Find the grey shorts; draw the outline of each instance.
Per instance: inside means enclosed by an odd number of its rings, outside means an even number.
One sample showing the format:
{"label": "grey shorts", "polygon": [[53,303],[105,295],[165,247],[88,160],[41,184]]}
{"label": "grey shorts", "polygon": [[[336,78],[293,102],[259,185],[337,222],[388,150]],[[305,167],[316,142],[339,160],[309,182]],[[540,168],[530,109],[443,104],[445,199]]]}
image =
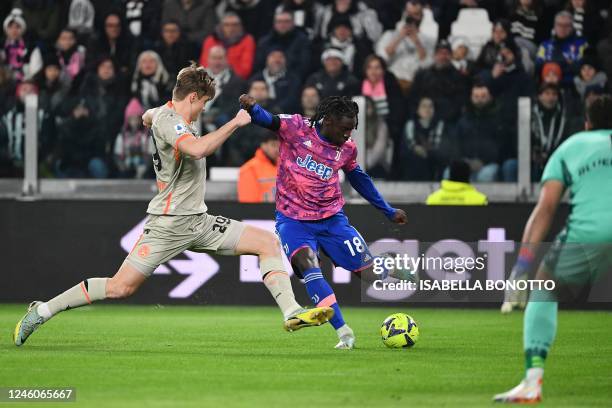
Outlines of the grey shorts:
{"label": "grey shorts", "polygon": [[245,227],[244,223],[231,219],[205,213],[193,215],[179,216],[157,215],[150,215],[144,226],[144,231],[126,259],[127,262],[148,277],[161,264],[170,260],[186,250],[197,252],[207,252],[222,255],[234,255],[236,247]]}

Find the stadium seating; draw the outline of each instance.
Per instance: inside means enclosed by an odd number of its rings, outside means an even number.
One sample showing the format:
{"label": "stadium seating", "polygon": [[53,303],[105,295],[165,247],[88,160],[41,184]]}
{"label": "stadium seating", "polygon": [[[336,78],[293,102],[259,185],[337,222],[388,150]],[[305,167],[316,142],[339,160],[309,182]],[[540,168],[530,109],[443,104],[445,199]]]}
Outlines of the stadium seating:
{"label": "stadium seating", "polygon": [[423,11],[423,19],[419,28],[420,32],[435,40],[437,42],[439,34],[439,27],[438,23],[434,19],[433,14],[431,10],[426,7]]}
{"label": "stadium seating", "polygon": [[451,24],[451,35],[453,38],[458,37],[465,37],[468,41],[471,53],[475,56],[479,55],[481,47],[490,39],[493,26],[485,9],[475,8],[465,8],[460,10],[457,20]]}

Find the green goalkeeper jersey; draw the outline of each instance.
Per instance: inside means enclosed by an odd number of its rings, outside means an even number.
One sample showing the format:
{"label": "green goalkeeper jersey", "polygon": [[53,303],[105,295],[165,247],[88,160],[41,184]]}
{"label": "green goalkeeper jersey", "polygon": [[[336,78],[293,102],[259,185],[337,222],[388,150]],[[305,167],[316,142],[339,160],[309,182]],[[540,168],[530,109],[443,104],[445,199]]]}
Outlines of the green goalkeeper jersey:
{"label": "green goalkeeper jersey", "polygon": [[612,242],[612,130],[597,130],[580,132],[570,137],[556,149],[547,163],[542,176],[542,183],[551,180],[557,180],[563,183],[570,191],[571,212],[567,221],[567,242],[588,243]]}

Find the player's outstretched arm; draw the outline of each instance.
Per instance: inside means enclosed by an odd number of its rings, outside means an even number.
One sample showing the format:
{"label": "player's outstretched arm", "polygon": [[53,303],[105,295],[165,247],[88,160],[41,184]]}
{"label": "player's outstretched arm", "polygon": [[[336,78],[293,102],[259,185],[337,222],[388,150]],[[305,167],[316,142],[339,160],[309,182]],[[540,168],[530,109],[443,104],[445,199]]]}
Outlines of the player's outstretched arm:
{"label": "player's outstretched arm", "polygon": [[[530,216],[525,226],[518,258],[508,279],[514,281],[527,279],[528,274],[536,257],[536,252],[539,245],[546,237],[550,229],[556,210],[565,190],[564,184],[560,181],[552,179],[545,182],[542,187],[537,204]],[[509,313],[516,308],[521,309],[525,307],[527,298],[527,291],[515,290],[506,290],[504,296],[504,302],[501,308],[501,313]]]}
{"label": "player's outstretched arm", "polygon": [[181,152],[198,159],[211,155],[239,128],[251,123],[251,117],[246,111],[241,109],[233,119],[215,131],[209,133],[204,137],[199,138],[193,137],[186,138],[179,143],[178,147]]}
{"label": "player's outstretched arm", "polygon": [[565,187],[562,182],[555,180],[548,180],[543,184],[537,204],[531,214],[529,219],[526,224],[522,239],[523,244],[538,244],[542,242],[548,233],[557,208],[561,200]]}
{"label": "player's outstretched arm", "polygon": [[278,131],[280,128],[280,119],[277,115],[273,115],[258,104],[254,98],[248,95],[244,94],[240,96],[239,101],[241,108],[246,110],[251,115],[253,123],[257,125],[273,131]]}
{"label": "player's outstretched arm", "polygon": [[564,193],[565,187],[563,183],[557,180],[548,180],[542,186],[538,201],[527,222],[522,237],[521,252],[522,256],[526,256],[533,259],[533,254],[540,243],[544,240],[548,233],[558,206]]}
{"label": "player's outstretched arm", "polygon": [[361,169],[360,166],[356,166],[354,169],[346,173],[347,178],[352,187],[363,197],[375,207],[383,212],[389,219],[398,224],[404,224],[407,222],[407,218],[406,214],[403,210],[394,208],[389,205],[376,188],[370,176]]}

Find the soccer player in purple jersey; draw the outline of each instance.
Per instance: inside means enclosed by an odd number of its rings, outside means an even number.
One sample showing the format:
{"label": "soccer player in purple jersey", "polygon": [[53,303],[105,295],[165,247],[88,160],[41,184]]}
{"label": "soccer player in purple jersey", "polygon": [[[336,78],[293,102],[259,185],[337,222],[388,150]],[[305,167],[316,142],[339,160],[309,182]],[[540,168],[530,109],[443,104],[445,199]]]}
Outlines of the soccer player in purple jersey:
{"label": "soccer player in purple jersey", "polygon": [[330,321],[337,333],[340,341],[335,348],[350,349],[354,347],[355,339],[354,333],[344,320],[333,291],[321,273],[319,258],[320,249],[329,256],[334,264],[351,271],[364,280],[371,281],[382,278],[373,271],[373,257],[361,235],[349,222],[343,211],[344,200],[337,172],[342,169],[353,188],[394,223],[405,224],[407,217],[403,210],[391,207],[378,192],[371,179],[356,162],[357,152],[355,143],[350,139],[352,131],[357,127],[358,105],[347,97],[328,97],[320,103],[313,118],[306,118],[299,115],[272,115],[256,103],[255,99],[247,95],[241,95],[240,105],[251,114],[253,123],[277,132],[280,140],[280,152],[276,199],[276,229],[285,252],[296,274],[304,280],[308,294],[317,306],[328,306],[334,309],[334,316]]}

